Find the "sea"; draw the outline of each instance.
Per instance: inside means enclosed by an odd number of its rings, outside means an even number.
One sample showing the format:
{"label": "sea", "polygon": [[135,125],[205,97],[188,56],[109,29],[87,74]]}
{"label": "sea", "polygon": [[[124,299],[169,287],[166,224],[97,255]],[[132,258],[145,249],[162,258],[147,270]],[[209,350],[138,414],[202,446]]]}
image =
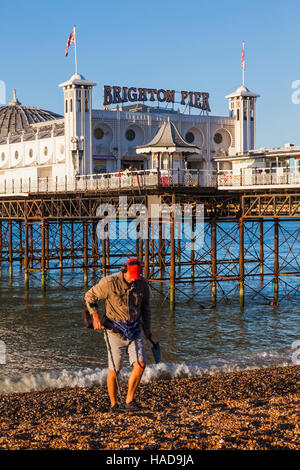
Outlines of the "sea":
{"label": "sea", "polygon": [[[216,306],[212,306],[210,285],[189,282],[180,284],[176,297],[176,307],[174,311],[170,311],[166,284],[160,289],[157,283],[152,283],[152,329],[154,342],[159,342],[161,353],[161,362],[155,364],[151,343],[146,340],[147,365],[141,382],[147,382],[166,378],[199,376],[218,373],[260,368],[286,366],[300,363],[300,330],[299,325],[300,299],[298,294],[299,276],[286,279],[287,286],[280,284],[280,293],[278,305],[271,305],[273,284],[271,276],[266,278],[267,289],[259,287],[259,279],[255,278],[245,289],[245,304],[241,308],[238,295],[223,297],[222,288],[218,292],[219,301]],[[107,354],[103,332],[88,329],[84,326],[81,315],[84,308],[84,292],[101,279],[101,273],[97,272],[89,278],[89,285],[84,287],[82,273],[70,272],[48,284],[45,290],[41,289],[40,279],[31,280],[29,290],[24,289],[24,275],[15,266],[13,278],[9,278],[8,268],[3,266],[0,275],[0,394],[27,392],[66,387],[81,387],[106,384]],[[286,259],[291,259],[289,269],[299,274],[299,228],[294,225],[290,245],[284,242],[280,254]],[[130,371],[130,365],[126,361],[119,380],[127,381]],[[292,259],[288,257],[292,243],[294,243]],[[273,234],[268,232],[271,247]],[[104,313],[104,305],[100,304],[100,311]],[[291,285],[290,295],[285,295]]]}

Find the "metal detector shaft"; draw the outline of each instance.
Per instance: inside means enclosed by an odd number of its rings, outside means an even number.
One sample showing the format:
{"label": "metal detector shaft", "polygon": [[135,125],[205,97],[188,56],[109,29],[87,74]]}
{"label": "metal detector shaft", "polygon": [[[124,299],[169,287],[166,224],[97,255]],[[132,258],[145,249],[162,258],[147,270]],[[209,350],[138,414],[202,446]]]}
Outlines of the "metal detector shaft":
{"label": "metal detector shaft", "polygon": [[120,387],[116,370],[115,363],[113,357],[111,348],[106,328],[104,328],[104,332],[106,339],[110,355],[114,370],[116,379],[117,388],[120,400],[121,403],[122,401],[122,397]]}

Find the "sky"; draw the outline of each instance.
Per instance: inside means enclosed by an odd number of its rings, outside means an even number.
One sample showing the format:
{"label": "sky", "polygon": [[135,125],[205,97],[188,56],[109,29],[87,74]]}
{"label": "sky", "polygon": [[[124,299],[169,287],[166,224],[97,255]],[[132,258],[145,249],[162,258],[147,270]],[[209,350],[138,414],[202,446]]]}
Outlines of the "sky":
{"label": "sky", "polygon": [[[15,1],[0,0],[0,80],[6,84],[6,101],[11,101],[13,87],[17,90],[17,96],[23,105],[33,106],[63,114],[62,90],[57,86],[74,74],[74,46],[70,46],[69,57],[64,57],[66,42],[74,24],[76,25],[77,41],[78,71],[86,78],[97,83],[93,93],[93,108],[102,108],[103,85],[114,85],[210,92],[211,115],[228,116],[228,102],[224,96],[234,91],[242,84],[241,54],[243,41],[245,41],[245,85],[251,90],[261,95],[257,102],[256,127],[256,147],[278,147],[288,143],[300,144],[300,102],[300,68],[300,4],[299,0],[254,0],[250,2],[231,0],[172,0],[125,0],[95,1],[38,0]],[[297,88],[292,88],[293,82]]]}

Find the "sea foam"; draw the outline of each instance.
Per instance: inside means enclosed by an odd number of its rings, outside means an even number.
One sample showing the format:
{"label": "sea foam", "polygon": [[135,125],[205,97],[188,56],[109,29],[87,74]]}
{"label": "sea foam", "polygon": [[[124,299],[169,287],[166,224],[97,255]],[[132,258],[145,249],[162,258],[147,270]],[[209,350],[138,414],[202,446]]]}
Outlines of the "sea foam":
{"label": "sea foam", "polygon": [[[286,366],[292,362],[271,352],[262,352],[255,355],[255,359],[248,357],[238,361],[234,360],[212,360],[205,363],[194,364],[182,363],[168,363],[148,364],[142,378],[142,383],[148,383],[155,380],[208,375],[212,375],[219,373],[234,372],[244,370],[251,370],[259,368]],[[95,385],[106,385],[107,368],[99,369],[84,368],[76,370],[66,370],[48,371],[20,376],[11,378],[3,378],[0,382],[0,394],[15,393],[20,393],[70,387],[87,387]],[[130,373],[130,368],[124,368],[120,374],[120,381],[123,382],[127,381]]]}

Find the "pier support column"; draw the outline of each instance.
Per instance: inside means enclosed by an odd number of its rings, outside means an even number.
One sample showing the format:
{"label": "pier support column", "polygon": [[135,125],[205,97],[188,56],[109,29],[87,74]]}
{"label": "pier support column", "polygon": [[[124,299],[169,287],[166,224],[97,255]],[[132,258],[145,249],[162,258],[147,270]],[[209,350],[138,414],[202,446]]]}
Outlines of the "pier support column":
{"label": "pier support column", "polygon": [[87,226],[88,223],[85,219],[83,222],[83,261],[84,281],[85,286],[88,282],[88,245]]}
{"label": "pier support column", "polygon": [[260,219],[259,223],[260,225],[260,283],[262,284],[264,280],[264,226],[263,219]]}
{"label": "pier support column", "polygon": [[29,271],[28,273],[29,267],[29,239],[28,220],[29,219],[25,218],[24,225],[24,273],[25,289],[28,289],[28,283]]}
{"label": "pier support column", "polygon": [[63,231],[62,220],[59,220],[59,262],[60,274],[60,278],[62,278],[63,270]]}
{"label": "pier support column", "polygon": [[[151,262],[151,276],[153,275],[155,268],[155,253],[154,234],[151,234],[151,237],[154,237],[150,239],[150,244]],[[150,231],[149,233],[151,233]]]}
{"label": "pier support column", "polygon": [[[192,283],[194,283],[195,271],[195,254],[194,247],[195,239],[191,237],[191,279]],[[192,219],[192,225],[191,230],[192,228],[192,234],[196,233],[195,232],[195,221],[193,216]],[[194,238],[194,235],[193,236]]]}
{"label": "pier support column", "polygon": [[34,251],[33,234],[33,224],[31,223],[28,224],[29,232],[30,243],[29,248],[29,267],[32,268],[34,267]]}
{"label": "pier support column", "polygon": [[9,263],[9,276],[11,282],[13,275],[13,248],[12,229],[12,222],[10,219],[8,222],[8,245]]}
{"label": "pier support column", "polygon": [[2,222],[0,219],[0,273],[2,269],[2,260],[3,252],[2,254],[3,246],[3,239],[2,226]]}
{"label": "pier support column", "polygon": [[145,230],[144,235],[144,276],[147,280],[149,277],[149,238],[151,231],[151,224],[150,219],[147,219],[146,222]]}
{"label": "pier support column", "polygon": [[20,220],[18,224],[19,230],[19,260],[20,272],[22,272],[23,262],[23,231],[22,220]]}
{"label": "pier support column", "polygon": [[74,223],[75,222],[71,221],[70,226],[70,250],[71,262],[71,266],[74,267]]}
{"label": "pier support column", "polygon": [[103,233],[102,240],[102,274],[104,278],[106,275],[106,239]]}
{"label": "pier support column", "polygon": [[[45,220],[45,269],[48,270],[50,261],[49,259],[50,255],[49,250],[49,226],[50,228],[49,221],[47,220]],[[47,270],[46,275],[48,275],[48,271]]]}
{"label": "pier support column", "polygon": [[178,238],[177,243],[177,275],[180,276],[181,270],[181,242],[180,238]]}
{"label": "pier support column", "polygon": [[163,241],[162,239],[163,235],[162,216],[160,213],[159,220],[159,231],[158,250],[158,254],[159,272],[159,279],[163,279],[162,278],[163,261],[162,263],[163,256],[163,252],[162,254],[163,248]]}
{"label": "pier support column", "polygon": [[46,254],[46,238],[45,221],[46,220],[42,219],[41,224],[41,271],[41,277],[42,289],[45,289],[45,283],[46,285],[45,276]]}
{"label": "pier support column", "polygon": [[175,306],[175,292],[176,272],[176,263],[175,240],[175,216],[174,212],[175,208],[175,196],[173,193],[172,198],[172,209],[170,215],[170,310],[174,312]]}
{"label": "pier support column", "polygon": [[143,254],[144,244],[144,236],[143,229],[140,223],[139,244],[139,249],[138,258],[141,263],[143,262],[143,258],[144,252]]}
{"label": "pier support column", "polygon": [[243,218],[240,218],[239,221],[239,274],[240,296],[240,306],[244,308],[244,222]]}
{"label": "pier support column", "polygon": [[93,220],[92,223],[92,252],[93,270],[94,274],[96,271],[97,266],[98,262],[98,256],[97,249],[98,245],[97,238],[97,221]]}
{"label": "pier support column", "polygon": [[214,307],[216,305],[217,297],[217,285],[216,281],[217,271],[217,246],[216,239],[217,241],[216,219],[214,218],[210,220],[211,230],[211,291],[212,303]]}
{"label": "pier support column", "polygon": [[106,267],[107,265],[106,272],[108,276],[110,273],[110,246],[109,229],[109,224],[107,224],[107,230],[106,247]]}
{"label": "pier support column", "polygon": [[274,219],[274,302],[278,302],[279,284],[279,224],[278,219]]}

